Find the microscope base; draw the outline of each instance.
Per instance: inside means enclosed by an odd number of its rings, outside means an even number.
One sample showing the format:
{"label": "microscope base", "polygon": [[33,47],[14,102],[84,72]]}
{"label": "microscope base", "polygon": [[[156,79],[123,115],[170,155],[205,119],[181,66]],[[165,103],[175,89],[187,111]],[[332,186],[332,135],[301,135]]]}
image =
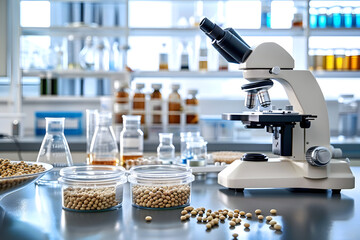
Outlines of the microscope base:
{"label": "microscope base", "polygon": [[283,159],[269,159],[269,161],[263,162],[254,162],[237,160],[218,174],[218,183],[228,188],[240,189],[247,188],[297,188],[320,189],[331,189],[335,190],[346,189],[353,189],[355,184],[355,179],[347,162],[342,160],[331,160],[327,167],[328,168],[327,177],[323,178],[313,179],[304,177],[305,170],[307,163],[306,161],[295,162],[295,161]]}

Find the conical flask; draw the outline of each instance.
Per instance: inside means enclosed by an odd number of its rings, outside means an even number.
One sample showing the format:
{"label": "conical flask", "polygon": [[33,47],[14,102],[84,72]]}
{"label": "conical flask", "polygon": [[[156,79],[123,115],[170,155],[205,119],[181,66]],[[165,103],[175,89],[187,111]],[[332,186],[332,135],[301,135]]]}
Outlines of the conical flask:
{"label": "conical flask", "polygon": [[70,151],[67,141],[64,134],[64,124],[65,118],[45,118],[46,122],[46,133],[42,142],[38,156],[36,162],[40,162],[47,163],[53,165],[53,169],[37,181],[36,184],[41,185],[58,185],[59,172],[61,168],[73,165],[72,157]]}
{"label": "conical flask", "polygon": [[118,157],[119,153],[118,147],[114,132],[112,128],[112,112],[100,112],[97,116],[97,124],[90,147],[89,164],[92,165],[115,165],[115,166],[119,165],[119,161]]}

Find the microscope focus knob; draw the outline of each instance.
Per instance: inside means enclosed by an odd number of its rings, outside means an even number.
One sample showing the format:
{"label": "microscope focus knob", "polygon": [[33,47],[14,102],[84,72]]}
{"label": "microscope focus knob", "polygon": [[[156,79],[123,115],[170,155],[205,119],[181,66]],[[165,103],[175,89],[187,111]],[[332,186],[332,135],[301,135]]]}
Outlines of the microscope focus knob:
{"label": "microscope focus knob", "polygon": [[318,167],[327,165],[330,162],[332,154],[331,153],[327,148],[323,147],[316,146],[316,147],[310,147],[306,153],[306,159],[308,162],[310,164],[314,166],[318,166]]}
{"label": "microscope focus knob", "polygon": [[272,70],[271,68],[269,72],[272,74],[277,75],[279,74],[281,70],[279,66],[276,66],[272,68]]}

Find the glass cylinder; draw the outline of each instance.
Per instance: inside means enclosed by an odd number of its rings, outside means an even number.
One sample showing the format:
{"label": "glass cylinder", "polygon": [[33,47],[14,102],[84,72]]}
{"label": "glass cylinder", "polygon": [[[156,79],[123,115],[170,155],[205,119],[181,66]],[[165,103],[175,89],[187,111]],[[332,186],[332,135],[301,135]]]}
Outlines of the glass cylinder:
{"label": "glass cylinder", "polygon": [[175,148],[172,142],[173,136],[173,134],[171,133],[159,133],[159,139],[160,143],[158,147],[157,148],[157,152],[158,160],[162,161],[163,164],[172,164],[175,158]]}
{"label": "glass cylinder", "polygon": [[348,137],[352,137],[356,136],[357,130],[357,117],[358,119],[357,112],[358,106],[353,94],[345,94],[340,96],[338,100],[339,106],[339,136],[347,138]]}
{"label": "glass cylinder", "polygon": [[36,162],[41,162],[51,164],[54,168],[49,172],[47,173],[35,183],[39,185],[58,185],[59,172],[61,168],[73,165],[72,157],[70,151],[67,141],[64,134],[64,126],[65,118],[45,118],[46,122],[46,133],[42,142]]}
{"label": "glass cylinder", "polygon": [[91,110],[93,109],[86,109],[86,148],[87,160],[87,164],[90,164],[90,150],[91,142],[93,138],[94,134],[97,124],[97,119],[98,111],[97,109]]}
{"label": "glass cylinder", "polygon": [[112,116],[111,112],[100,112],[97,116],[97,125],[91,142],[89,158],[89,164],[94,165],[112,165],[117,166],[119,163],[118,155],[119,153],[117,143],[114,132],[112,128]]}
{"label": "glass cylinder", "polygon": [[123,119],[124,127],[120,134],[120,152],[121,164],[124,168],[128,160],[140,159],[143,155],[143,140],[144,138],[142,130],[140,128],[140,116],[123,115]]}

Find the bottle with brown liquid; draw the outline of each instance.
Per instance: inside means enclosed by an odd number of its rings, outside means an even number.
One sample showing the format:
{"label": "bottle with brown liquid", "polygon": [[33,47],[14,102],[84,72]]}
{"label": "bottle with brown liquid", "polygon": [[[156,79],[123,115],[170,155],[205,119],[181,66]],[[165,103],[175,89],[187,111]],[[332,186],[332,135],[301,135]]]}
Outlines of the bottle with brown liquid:
{"label": "bottle with brown liquid", "polygon": [[133,98],[133,114],[141,116],[141,124],[145,124],[145,108],[146,98],[145,93],[142,92],[142,89],[146,86],[142,83],[137,83],[136,85],[136,89]]}
{"label": "bottle with brown liquid", "polygon": [[171,124],[180,124],[181,106],[181,97],[178,91],[180,89],[180,85],[178,84],[172,84],[171,87],[172,87],[172,91],[169,96],[168,101],[168,123]]}
{"label": "bottle with brown liquid", "polygon": [[91,140],[89,159],[89,165],[111,165],[118,166],[119,162],[118,156],[119,152],[114,132],[112,128],[112,116],[111,112],[100,112],[97,116],[97,124],[92,141]]}
{"label": "bottle with brown liquid", "polygon": [[152,117],[152,124],[161,124],[162,122],[162,95],[160,91],[160,90],[162,86],[161,84],[152,84],[152,88],[154,89],[153,93],[151,93],[150,100],[151,111]]}
{"label": "bottle with brown liquid", "polygon": [[198,90],[194,89],[189,89],[188,91],[188,95],[185,101],[186,107],[186,124],[197,124],[199,123],[198,106],[198,100],[196,97],[197,92],[198,94]]}
{"label": "bottle with brown liquid", "polygon": [[201,42],[199,58],[199,71],[207,71],[208,69],[208,60],[207,58],[208,52],[205,39],[204,41],[203,39]]}
{"label": "bottle with brown liquid", "polygon": [[117,123],[122,124],[123,122],[122,116],[125,115],[129,114],[130,105],[129,100],[129,90],[128,83],[115,81],[115,96],[114,109],[115,123]]}
{"label": "bottle with brown liquid", "polygon": [[161,51],[159,57],[159,70],[165,70],[165,71],[169,70],[168,67],[168,55],[166,47],[166,45],[164,42],[162,45]]}
{"label": "bottle with brown liquid", "polygon": [[143,133],[140,128],[140,116],[123,115],[123,119],[124,125],[123,129],[120,134],[120,150],[121,166],[126,167],[126,162],[129,160],[135,160],[141,158],[143,155],[143,140],[144,138]]}

